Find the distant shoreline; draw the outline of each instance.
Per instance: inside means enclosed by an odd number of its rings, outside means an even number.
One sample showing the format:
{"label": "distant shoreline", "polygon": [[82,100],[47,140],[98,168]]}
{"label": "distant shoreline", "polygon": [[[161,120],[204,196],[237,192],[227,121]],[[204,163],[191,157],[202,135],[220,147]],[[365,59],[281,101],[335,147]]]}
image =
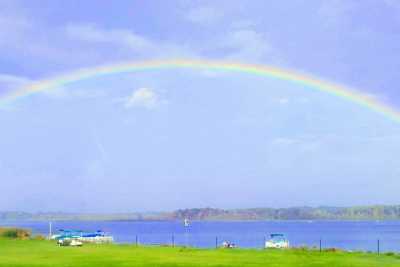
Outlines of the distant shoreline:
{"label": "distant shoreline", "polygon": [[45,212],[35,213],[12,211],[8,211],[0,212],[0,221],[149,221],[180,221],[186,218],[193,221],[262,221],[396,221],[400,220],[400,205],[376,205],[372,206],[340,207],[309,207],[275,208],[224,209],[206,208],[181,209],[169,212],[117,213],[79,213]]}
{"label": "distant shoreline", "polygon": [[[202,222],[218,223],[218,222],[225,223],[241,223],[273,222],[280,223],[278,222],[298,223],[307,223],[330,222],[334,223],[337,222],[393,222],[400,222],[400,218],[398,219],[384,219],[380,220],[366,219],[327,219],[305,220],[296,219],[278,220],[194,220],[190,223]],[[51,222],[117,222],[115,223],[121,222],[143,223],[166,222],[175,222],[180,223],[183,221],[177,220],[128,220],[108,219],[110,220],[102,219],[12,219],[0,219],[0,226],[3,226],[9,224],[21,222],[30,223],[38,223],[42,222],[46,223]]]}

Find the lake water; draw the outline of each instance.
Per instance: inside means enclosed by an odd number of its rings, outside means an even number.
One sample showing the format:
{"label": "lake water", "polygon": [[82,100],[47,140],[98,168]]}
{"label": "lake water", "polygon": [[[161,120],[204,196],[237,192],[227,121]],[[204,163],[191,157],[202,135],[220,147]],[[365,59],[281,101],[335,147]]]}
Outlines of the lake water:
{"label": "lake water", "polygon": [[[53,222],[53,229],[71,229],[87,231],[102,230],[112,235],[117,243],[135,243],[137,237],[139,243],[148,245],[165,244],[171,244],[173,239],[176,245],[184,245],[207,248],[214,248],[217,240],[219,246],[224,240],[236,243],[239,247],[254,248],[263,248],[264,238],[268,238],[271,233],[284,233],[290,241],[291,246],[319,246],[320,239],[324,248],[332,247],[353,250],[376,251],[379,238],[381,251],[395,251],[400,252],[400,221],[380,222],[371,221],[363,222],[313,221],[296,221],[216,222],[195,221],[188,227],[184,227],[182,222],[150,222],[126,221],[96,222],[70,221],[66,222]],[[34,233],[48,235],[48,222],[0,222],[0,225],[16,226],[30,228]]]}

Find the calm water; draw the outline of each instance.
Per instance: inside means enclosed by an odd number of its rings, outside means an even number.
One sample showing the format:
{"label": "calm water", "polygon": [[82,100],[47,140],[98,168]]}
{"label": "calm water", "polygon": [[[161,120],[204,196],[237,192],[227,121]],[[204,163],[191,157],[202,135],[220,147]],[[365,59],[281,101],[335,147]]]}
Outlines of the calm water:
{"label": "calm water", "polygon": [[[125,221],[107,222],[75,222],[53,222],[53,229],[72,229],[88,231],[102,230],[113,235],[116,242],[121,243],[135,243],[137,235],[140,244],[171,244],[173,235],[175,244],[199,247],[215,247],[217,237],[219,246],[225,240],[233,242],[241,247],[262,248],[265,237],[272,233],[282,233],[286,234],[292,246],[306,245],[311,246],[318,246],[321,238],[323,247],[332,247],[355,250],[377,251],[377,242],[379,238],[381,251],[400,251],[400,221],[392,222],[333,222],[321,221],[307,222],[303,221],[255,222],[192,222],[190,227],[185,228],[181,222],[129,222]],[[0,225],[18,226],[32,229],[34,233],[48,234],[48,222],[0,222]]]}

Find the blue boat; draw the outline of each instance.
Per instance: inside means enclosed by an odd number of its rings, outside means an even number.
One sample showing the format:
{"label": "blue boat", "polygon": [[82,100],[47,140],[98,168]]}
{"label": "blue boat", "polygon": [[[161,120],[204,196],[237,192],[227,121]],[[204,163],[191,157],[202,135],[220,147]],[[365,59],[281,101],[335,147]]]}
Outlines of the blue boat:
{"label": "blue boat", "polygon": [[59,234],[51,236],[53,237],[51,238],[59,241],[66,240],[77,240],[81,242],[92,243],[109,243],[113,242],[113,237],[105,234],[103,231],[99,230],[95,232],[85,232],[81,230],[71,230],[60,229]]}

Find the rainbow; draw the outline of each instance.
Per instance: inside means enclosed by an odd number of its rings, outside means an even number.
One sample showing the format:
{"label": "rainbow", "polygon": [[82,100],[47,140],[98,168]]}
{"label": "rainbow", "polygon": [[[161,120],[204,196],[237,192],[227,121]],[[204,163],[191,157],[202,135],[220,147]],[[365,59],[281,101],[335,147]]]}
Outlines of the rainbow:
{"label": "rainbow", "polygon": [[67,85],[75,82],[100,76],[122,73],[128,73],[151,70],[174,69],[199,69],[215,71],[223,71],[245,73],[288,81],[305,86],[308,88],[324,92],[329,94],[349,101],[381,114],[386,117],[396,122],[400,122],[400,112],[392,107],[358,91],[341,85],[291,71],[270,66],[206,60],[151,60],[139,62],[126,62],[118,64],[100,66],[78,70],[74,72],[61,75],[54,78],[38,81],[13,91],[0,97],[0,105],[10,104],[18,98],[25,97],[40,92],[51,90],[58,87]]}

